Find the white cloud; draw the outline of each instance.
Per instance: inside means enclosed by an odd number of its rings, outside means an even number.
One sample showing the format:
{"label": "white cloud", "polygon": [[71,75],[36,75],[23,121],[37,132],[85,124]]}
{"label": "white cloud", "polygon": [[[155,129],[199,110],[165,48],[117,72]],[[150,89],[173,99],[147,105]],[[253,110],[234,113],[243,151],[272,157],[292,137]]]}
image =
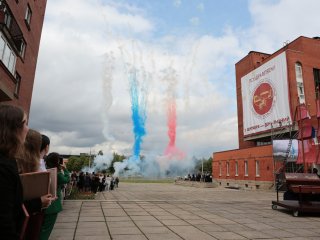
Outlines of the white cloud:
{"label": "white cloud", "polygon": [[174,6],[176,7],[180,7],[180,6],[182,3],[182,1],[180,0],[174,0],[173,3]]}
{"label": "white cloud", "polygon": [[189,20],[191,24],[191,25],[195,26],[199,25],[200,21],[198,17],[191,17],[193,18],[189,18],[191,19]]}
{"label": "white cloud", "polygon": [[204,8],[205,8],[203,3],[199,3],[197,6],[197,9],[202,12],[203,10],[204,12]]}

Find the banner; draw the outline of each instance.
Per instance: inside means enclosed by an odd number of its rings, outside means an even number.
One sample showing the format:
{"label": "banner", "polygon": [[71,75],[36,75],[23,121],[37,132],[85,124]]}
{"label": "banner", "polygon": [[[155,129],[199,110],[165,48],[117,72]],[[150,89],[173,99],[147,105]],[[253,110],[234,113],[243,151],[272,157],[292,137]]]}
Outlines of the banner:
{"label": "banner", "polygon": [[241,78],[242,97],[243,109],[243,122],[244,136],[253,134],[284,126],[290,125],[291,121],[291,117],[289,103],[286,56],[284,51],[283,53],[274,58],[248,74]]}

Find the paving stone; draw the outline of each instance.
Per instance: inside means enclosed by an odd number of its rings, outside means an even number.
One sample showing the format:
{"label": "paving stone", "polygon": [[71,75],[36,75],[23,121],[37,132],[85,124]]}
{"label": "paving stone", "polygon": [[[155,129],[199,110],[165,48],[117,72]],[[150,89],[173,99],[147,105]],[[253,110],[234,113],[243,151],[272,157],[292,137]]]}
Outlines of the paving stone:
{"label": "paving stone", "polygon": [[80,228],[105,228],[107,226],[106,222],[103,221],[99,222],[92,221],[88,222],[87,221],[85,222],[78,222],[77,227]]}
{"label": "paving stone", "polygon": [[173,219],[175,220],[161,220],[161,221],[164,225],[171,226],[175,226],[190,225],[189,223],[183,220],[177,219],[179,220]]}
{"label": "paving stone", "polygon": [[[177,235],[173,233],[168,233],[166,234],[146,234],[146,236],[147,236],[149,240],[180,240],[184,238],[182,238]],[[199,239],[199,240],[201,239],[197,238],[195,239]]]}
{"label": "paving stone", "polygon": [[109,235],[104,235],[106,236],[77,236],[76,235],[75,240],[109,240],[111,239]]}
{"label": "paving stone", "polygon": [[130,216],[132,220],[137,220],[146,221],[153,220],[157,220],[156,218],[150,215],[145,215],[147,216]]}
{"label": "paving stone", "polygon": [[172,233],[171,230],[166,227],[162,226],[150,226],[152,227],[146,226],[141,226],[139,227],[142,232],[146,234],[165,234]]}
{"label": "paving stone", "polygon": [[113,235],[113,238],[111,239],[116,240],[147,240],[147,238],[143,235]]}
{"label": "paving stone", "polygon": [[132,234],[137,234],[135,235],[141,234],[141,231],[136,227],[124,227],[126,228],[120,227],[111,227],[113,228],[109,228],[110,232],[112,236],[115,235],[121,235],[121,234],[125,235]]}
{"label": "paving stone", "polygon": [[115,222],[108,222],[108,227],[112,228],[117,227],[135,227],[135,225],[133,221],[119,221]]}
{"label": "paving stone", "polygon": [[121,221],[130,221],[131,219],[130,217],[126,216],[107,216],[105,217],[106,221],[118,221],[116,222]]}
{"label": "paving stone", "polygon": [[124,240],[198,240],[221,239],[232,240],[240,239],[291,240],[318,240],[320,233],[320,214],[301,214],[297,217],[292,217],[292,211],[280,208],[276,210],[271,210],[271,201],[275,200],[276,194],[270,191],[251,191],[233,190],[221,188],[202,189],[191,187],[187,187],[170,184],[132,184],[122,183],[116,191],[98,193],[100,200],[70,201],[64,201],[63,210],[59,215],[49,240],[56,240],[60,239],[67,240],[85,239],[96,240],[105,239]]}
{"label": "paving stone", "polygon": [[79,222],[91,222],[89,221],[94,222],[105,221],[104,217],[102,216],[95,217],[94,215],[94,217],[88,216],[84,216],[79,218]]}
{"label": "paving stone", "polygon": [[193,226],[189,225],[191,226],[169,226],[170,229],[175,233],[183,238],[183,239],[188,240],[198,239],[205,240],[209,240],[216,239],[208,234],[201,231]]}
{"label": "paving stone", "polygon": [[232,232],[210,232],[209,234],[217,239],[226,240],[239,240],[248,239],[236,233]]}

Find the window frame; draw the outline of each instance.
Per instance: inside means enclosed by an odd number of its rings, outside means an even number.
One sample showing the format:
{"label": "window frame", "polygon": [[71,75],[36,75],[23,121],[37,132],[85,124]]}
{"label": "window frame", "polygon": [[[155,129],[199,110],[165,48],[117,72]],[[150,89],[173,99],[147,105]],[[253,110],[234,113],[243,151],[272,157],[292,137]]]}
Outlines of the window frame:
{"label": "window frame", "polygon": [[15,77],[16,83],[14,91],[14,95],[16,98],[20,98],[19,97],[21,82],[21,77],[17,71],[15,73]]}
{"label": "window frame", "polygon": [[32,12],[31,8],[29,4],[27,4],[27,6],[24,19],[26,25],[28,29],[29,31],[30,29],[30,28],[32,17]]}
{"label": "window frame", "polygon": [[4,46],[1,53],[0,54],[0,60],[7,69],[13,76],[15,74],[15,70],[16,66],[17,56],[14,51],[12,47],[7,40],[4,35],[0,32],[0,37],[3,41],[4,42]]}
{"label": "window frame", "polygon": [[301,104],[305,103],[305,93],[304,89],[303,72],[303,68],[301,63],[300,62],[296,62],[295,65],[296,84],[298,99],[299,99],[299,103]]}
{"label": "window frame", "polygon": [[258,160],[255,161],[256,173],[256,177],[260,177],[260,161]]}
{"label": "window frame", "polygon": [[235,176],[238,176],[239,174],[239,172],[238,169],[239,171],[238,166],[238,161],[235,161]]}
{"label": "window frame", "polygon": [[249,176],[249,169],[248,164],[248,160],[245,160],[244,163],[244,176]]}
{"label": "window frame", "polygon": [[230,176],[230,163],[228,160],[226,163],[226,176]]}

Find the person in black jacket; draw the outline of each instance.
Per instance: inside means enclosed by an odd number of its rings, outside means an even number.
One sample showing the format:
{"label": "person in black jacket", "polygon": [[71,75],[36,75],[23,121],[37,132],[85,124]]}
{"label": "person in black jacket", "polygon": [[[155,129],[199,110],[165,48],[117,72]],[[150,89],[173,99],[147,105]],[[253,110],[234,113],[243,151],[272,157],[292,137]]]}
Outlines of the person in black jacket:
{"label": "person in black jacket", "polygon": [[0,231],[2,240],[12,240],[19,239],[23,219],[22,202],[23,204],[22,187],[18,172],[17,164],[15,160],[15,157],[19,149],[24,142],[28,131],[27,116],[21,108],[10,105],[0,104],[0,188],[2,193],[0,199]]}

